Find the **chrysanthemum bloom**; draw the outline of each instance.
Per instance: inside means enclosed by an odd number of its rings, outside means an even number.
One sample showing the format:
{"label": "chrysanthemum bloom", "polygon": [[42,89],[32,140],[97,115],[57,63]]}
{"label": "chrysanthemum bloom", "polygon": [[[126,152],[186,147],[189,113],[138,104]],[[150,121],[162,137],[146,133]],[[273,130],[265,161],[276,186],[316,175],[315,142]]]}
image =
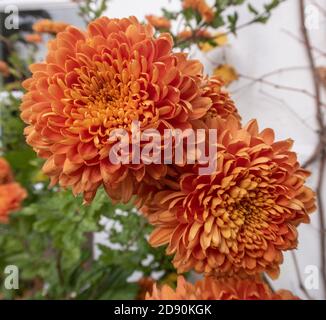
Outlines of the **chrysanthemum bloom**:
{"label": "chrysanthemum bloom", "polygon": [[160,17],[153,15],[147,15],[146,18],[149,23],[154,27],[158,29],[170,29],[171,27],[171,22],[167,19],[164,17]]}
{"label": "chrysanthemum bloom", "polygon": [[185,9],[190,8],[195,10],[199,12],[205,22],[210,23],[214,18],[214,12],[212,8],[207,4],[205,0],[183,0],[183,8]]}
{"label": "chrysanthemum bloom", "polygon": [[146,214],[149,220],[156,227],[149,240],[154,247],[168,244],[167,253],[174,256],[173,263],[180,273],[193,269],[201,273],[210,273],[219,276],[238,274],[243,275],[248,274],[252,275],[265,271],[272,277],[277,277],[283,258],[282,251],[296,248],[298,235],[296,227],[301,223],[309,223],[309,215],[315,208],[315,200],[313,191],[304,185],[308,172],[300,168],[296,154],[290,151],[292,144],[291,140],[275,142],[273,130],[267,128],[259,133],[256,121],[251,121],[241,130],[238,120],[231,116],[226,120],[220,120],[218,127],[218,151],[216,155],[216,172],[211,175],[199,175],[197,166],[192,166],[187,173],[182,174],[179,178],[179,189],[169,189],[159,192],[146,204]]}
{"label": "chrysanthemum bloom", "polygon": [[165,284],[159,289],[155,284],[151,293],[146,294],[146,300],[299,300],[299,298],[295,296],[290,292],[286,290],[281,290],[274,293],[268,286],[267,284],[257,279],[224,278],[218,279],[211,277],[207,277],[192,284],[188,282],[181,276],[180,276],[175,290]]}
{"label": "chrysanthemum bloom", "polygon": [[219,78],[214,76],[207,79],[206,83],[203,85],[205,92],[204,96],[209,97],[212,101],[212,105],[208,111],[202,119],[204,120],[209,129],[217,128],[218,124],[216,124],[216,118],[220,118],[224,119],[228,118],[229,115],[233,115],[240,123],[241,118],[235,105],[229,94],[224,87],[224,82]]}
{"label": "chrysanthemum bloom", "polygon": [[33,43],[38,43],[42,42],[42,38],[40,34],[36,33],[32,33],[34,34],[28,34],[25,36],[25,40],[28,42]]}
{"label": "chrysanthemum bloom", "polygon": [[26,191],[17,183],[10,183],[6,184],[0,185],[0,223],[7,223],[9,214],[15,211],[20,209],[21,203],[26,197],[27,195]]}
{"label": "chrysanthemum bloom", "polygon": [[32,77],[22,84],[28,90],[23,99],[21,118],[30,125],[26,129],[27,141],[37,152],[40,157],[47,159],[43,169],[46,174],[50,176],[53,184],[59,182],[62,187],[72,187],[74,194],[83,192],[86,201],[91,201],[101,183],[112,198],[128,201],[138,182],[156,180],[165,175],[167,169],[165,165],[123,164],[112,164],[109,159],[109,154],[113,144],[107,139],[114,130],[123,129],[130,133],[133,120],[139,122],[141,132],[146,129],[153,128],[161,132],[165,129],[172,128],[182,129],[191,128],[191,121],[202,118],[213,103],[210,98],[203,96],[204,92],[201,87],[202,75],[202,65],[197,61],[187,59],[185,54],[172,52],[173,43],[169,34],[162,34],[157,39],[153,37],[153,27],[139,23],[136,18],[122,19],[109,19],[105,17],[90,23],[86,33],[70,26],[49,45],[49,53],[44,63],[31,65]]}
{"label": "chrysanthemum bloom", "polygon": [[10,71],[8,65],[5,61],[1,60],[0,61],[0,74],[4,77],[8,77],[10,75]]}
{"label": "chrysanthemum bloom", "polygon": [[13,177],[12,172],[10,166],[7,161],[3,158],[0,157],[0,185],[8,183],[13,181]]}
{"label": "chrysanthemum bloom", "polygon": [[34,23],[32,27],[35,32],[41,33],[45,33],[56,34],[65,30],[69,25],[68,23],[63,22],[59,21],[55,21],[48,19],[42,19]]}

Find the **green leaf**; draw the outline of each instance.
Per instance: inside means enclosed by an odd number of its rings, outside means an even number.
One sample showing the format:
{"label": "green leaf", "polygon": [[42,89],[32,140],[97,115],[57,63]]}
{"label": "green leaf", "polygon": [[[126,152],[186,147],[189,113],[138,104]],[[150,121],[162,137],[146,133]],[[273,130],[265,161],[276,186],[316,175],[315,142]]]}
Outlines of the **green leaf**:
{"label": "green leaf", "polygon": [[182,12],[187,22],[188,21],[189,21],[194,18],[195,15],[195,11],[191,8],[186,8],[188,9],[184,9]]}
{"label": "green leaf", "polygon": [[218,28],[224,25],[225,24],[224,19],[219,13],[216,13],[214,18],[212,22],[209,24],[214,28]]}
{"label": "green leaf", "polygon": [[255,15],[258,15],[259,13],[257,9],[251,4],[249,2],[248,6],[248,10]]}
{"label": "green leaf", "polygon": [[272,11],[275,8],[279,5],[281,1],[279,0],[274,0],[269,3],[264,5],[265,10],[268,12]]}

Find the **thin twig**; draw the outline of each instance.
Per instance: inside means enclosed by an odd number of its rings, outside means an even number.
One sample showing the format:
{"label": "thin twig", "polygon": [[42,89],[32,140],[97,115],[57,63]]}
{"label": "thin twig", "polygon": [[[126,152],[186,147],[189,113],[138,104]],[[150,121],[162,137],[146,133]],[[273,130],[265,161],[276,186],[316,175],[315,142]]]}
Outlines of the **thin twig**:
{"label": "thin twig", "polygon": [[[304,44],[304,40],[303,40],[297,36],[295,35],[291,32],[285,29],[282,29],[283,32],[288,35],[292,38],[301,43]],[[316,52],[320,54],[322,56],[326,57],[326,52],[325,52],[318,48],[313,46],[311,46],[311,49]]]}
{"label": "thin twig", "polygon": [[[310,97],[310,98],[314,99],[316,98],[314,94],[305,89],[288,86],[282,85],[266,80],[262,78],[256,78],[249,76],[241,74],[239,74],[239,77],[246,79],[256,81],[254,82],[265,84],[275,88],[276,89],[284,90],[289,91],[300,93]],[[321,103],[323,104],[320,105],[325,106],[326,106],[326,104]]]}
{"label": "thin twig", "polygon": [[[202,30],[205,25],[206,24],[203,24],[192,30],[192,32],[191,36],[178,42],[179,41],[176,41],[175,46],[176,47],[183,45],[185,43],[190,43],[194,42],[197,43],[201,41],[199,40],[208,40],[206,39],[200,39],[202,38],[197,36],[198,32]],[[232,31],[230,30],[222,33],[222,34],[215,36],[214,37],[215,40],[226,35],[234,34],[240,30],[252,25],[257,22],[257,19],[264,15],[262,13],[261,15],[236,27],[236,30]]]}
{"label": "thin twig", "polygon": [[284,107],[298,120],[308,129],[312,132],[315,133],[316,133],[316,131],[305,119],[300,117],[299,114],[292,109],[291,106],[288,105],[285,100],[280,98],[273,95],[268,92],[266,92],[262,89],[260,89],[259,92],[263,95],[278,102],[282,107]]}
{"label": "thin twig", "polygon": [[62,253],[60,252],[58,252],[56,256],[56,267],[59,280],[60,283],[63,288],[64,286],[64,277],[61,263]]}
{"label": "thin twig", "polygon": [[[308,32],[305,26],[305,0],[300,0],[299,5],[300,20],[301,30],[303,37],[303,41],[306,51],[308,58],[311,71],[313,78],[313,84],[315,93],[316,115],[316,120],[319,127],[320,137],[322,145],[321,156],[319,162],[318,183],[316,192],[319,211],[319,221],[321,230],[325,230],[325,221],[323,204],[322,199],[322,191],[324,174],[326,157],[324,141],[325,133],[325,129],[323,112],[322,108],[320,88],[319,81],[316,71],[315,61],[312,53],[313,49],[310,41],[310,37]],[[320,251],[322,263],[322,275],[325,298],[326,296],[326,238],[321,233],[320,238]]]}
{"label": "thin twig", "polygon": [[85,244],[85,249],[90,253],[89,258],[83,266],[85,270],[91,270],[94,259],[94,233],[92,232],[88,232],[84,235],[87,240]]}
{"label": "thin twig", "polygon": [[326,238],[322,231],[325,230],[325,220],[323,198],[323,184],[325,168],[326,160],[326,154],[325,150],[323,150],[319,162],[319,171],[318,182],[316,190],[316,194],[319,214],[320,233],[319,238],[320,236],[320,245],[322,269],[322,277],[324,286],[325,298],[326,296],[326,255],[325,257],[326,249]]}
{"label": "thin twig", "polygon": [[304,70],[310,67],[298,66],[293,66],[291,67],[280,68],[276,70],[274,70],[272,71],[262,75],[257,78],[252,80],[250,83],[246,84],[241,87],[237,88],[232,93],[234,94],[242,90],[247,88],[252,85],[258,82],[259,82],[260,79],[265,79],[274,75],[279,74],[285,72],[291,71]]}
{"label": "thin twig", "polygon": [[302,167],[305,168],[309,167],[311,165],[316,162],[320,155],[321,151],[323,147],[323,144],[320,142],[319,142],[316,147],[315,150],[311,156],[303,163]]}

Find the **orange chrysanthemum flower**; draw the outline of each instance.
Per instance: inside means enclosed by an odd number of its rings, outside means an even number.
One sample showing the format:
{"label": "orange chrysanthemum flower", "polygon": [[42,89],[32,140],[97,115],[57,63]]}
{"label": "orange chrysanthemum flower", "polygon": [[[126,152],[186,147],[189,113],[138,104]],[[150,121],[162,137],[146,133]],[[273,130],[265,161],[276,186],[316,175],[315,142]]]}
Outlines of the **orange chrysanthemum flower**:
{"label": "orange chrysanthemum flower", "polygon": [[1,185],[0,186],[0,223],[7,223],[9,214],[15,211],[20,209],[21,203],[26,197],[27,195],[26,191],[17,183],[9,183]]}
{"label": "orange chrysanthemum flower", "polygon": [[[221,119],[226,119],[230,116],[232,116],[233,121],[237,121],[239,125],[241,118],[235,105],[228,92],[224,89],[222,81],[216,77],[212,77],[204,80],[202,86],[203,96],[211,99],[212,103],[211,107],[204,116],[193,124],[195,129],[219,129]],[[167,173],[164,178],[160,179],[160,185],[156,185],[140,184],[137,190],[137,198],[135,202],[135,205],[142,208],[142,213],[146,216],[149,208],[146,208],[146,203],[152,199],[153,195],[161,190],[163,190],[167,187],[173,190],[178,190],[179,184],[176,182],[179,178],[180,174],[186,173],[186,167],[168,166]]]}
{"label": "orange chrysanthemum flower", "polygon": [[265,271],[273,277],[277,277],[283,257],[282,251],[296,248],[298,239],[296,227],[301,223],[309,222],[308,214],[315,210],[314,192],[304,185],[308,172],[300,168],[296,154],[290,151],[292,144],[291,140],[275,142],[273,130],[269,129],[259,132],[256,121],[251,121],[245,128],[240,128],[238,120],[231,116],[226,120],[219,119],[215,124],[218,129],[218,151],[216,155],[216,172],[211,175],[198,175],[198,166],[189,166],[188,172],[181,174],[178,180],[180,185],[157,193],[153,198],[147,201],[145,208],[148,219],[156,227],[149,240],[153,246],[168,244],[167,253],[174,256],[174,265],[180,273],[193,269],[201,273],[211,273],[219,276],[237,274],[255,274]]}
{"label": "orange chrysanthemum flower", "polygon": [[286,290],[281,290],[274,293],[268,286],[267,284],[257,279],[224,278],[218,279],[211,277],[207,277],[192,284],[188,282],[181,276],[180,276],[175,290],[164,284],[160,289],[154,284],[152,292],[146,295],[146,300],[299,300],[299,298],[295,296],[290,292]]}
{"label": "orange chrysanthemum flower", "polygon": [[42,38],[40,34],[36,33],[32,33],[34,34],[28,34],[25,36],[25,40],[28,42],[33,43],[38,43],[42,42]]}
{"label": "orange chrysanthemum flower", "polygon": [[130,132],[132,121],[137,120],[140,125],[140,131],[151,128],[161,131],[167,128],[191,129],[191,121],[202,118],[212,104],[211,98],[203,96],[205,92],[201,85],[202,81],[202,65],[197,61],[187,59],[185,54],[172,52],[173,43],[170,34],[161,34],[157,39],[153,37],[153,27],[139,23],[135,16],[128,19],[109,19],[105,17],[91,22],[86,33],[70,26],[49,45],[49,53],[45,62],[32,65],[33,77],[23,82],[27,92],[23,99],[21,117],[30,126],[26,128],[27,142],[37,151],[39,156],[47,159],[43,169],[46,174],[50,176],[53,184],[59,182],[62,187],[72,187],[75,194],[83,192],[86,201],[91,201],[101,183],[112,198],[128,201],[134,192],[135,186],[139,181],[148,182],[159,179],[166,174],[167,169],[165,165],[128,164],[124,165],[110,163],[108,156],[113,143],[107,140],[112,131],[119,128]]}
{"label": "orange chrysanthemum flower", "polygon": [[65,30],[69,25],[68,23],[58,21],[54,21],[49,19],[42,19],[34,23],[32,27],[35,32],[40,33],[45,33],[56,34]]}
{"label": "orange chrysanthemum flower", "polygon": [[154,27],[160,29],[170,29],[171,27],[171,23],[169,20],[164,17],[160,17],[153,15],[147,15],[146,18],[149,23]]}
{"label": "orange chrysanthemum flower", "polygon": [[5,61],[1,60],[0,61],[0,74],[4,77],[8,77],[10,74],[9,66],[8,65]]}
{"label": "orange chrysanthemum flower", "polygon": [[12,182],[13,181],[13,177],[12,172],[10,166],[7,161],[3,158],[0,157],[0,185]]}
{"label": "orange chrysanthemum flower", "polygon": [[216,118],[220,118],[225,119],[229,117],[227,116],[233,115],[235,119],[236,119],[240,122],[241,118],[235,105],[228,92],[224,88],[224,83],[220,78],[216,77],[210,77],[205,85],[205,93],[204,95],[212,100],[212,105],[211,107],[202,119],[205,123],[209,129],[217,128],[218,124],[216,124]]}
{"label": "orange chrysanthemum flower", "polygon": [[190,8],[195,10],[199,12],[205,22],[210,23],[214,18],[214,12],[212,8],[207,4],[205,0],[183,0],[183,8],[185,9]]}

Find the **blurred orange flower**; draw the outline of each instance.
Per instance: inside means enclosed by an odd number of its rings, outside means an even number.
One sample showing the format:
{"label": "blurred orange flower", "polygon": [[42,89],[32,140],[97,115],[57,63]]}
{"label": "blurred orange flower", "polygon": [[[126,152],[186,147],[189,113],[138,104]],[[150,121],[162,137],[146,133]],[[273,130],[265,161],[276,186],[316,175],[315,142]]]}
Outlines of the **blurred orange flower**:
{"label": "blurred orange flower", "polygon": [[176,36],[180,39],[185,40],[191,38],[192,34],[192,31],[187,29],[186,29],[182,31]]}
{"label": "blurred orange flower", "polygon": [[169,20],[164,17],[160,17],[153,15],[147,15],[146,18],[149,23],[154,27],[160,29],[170,29],[171,27],[171,23]]}
{"label": "blurred orange flower", "polygon": [[326,87],[326,67],[318,67],[317,69],[316,67],[316,72],[319,79],[319,80],[324,87]]}
{"label": "blurred orange flower", "polygon": [[154,247],[168,244],[167,254],[174,255],[173,263],[180,273],[193,269],[198,272],[215,274],[220,276],[233,274],[252,275],[267,271],[271,277],[277,278],[283,258],[282,251],[296,248],[298,239],[297,225],[310,222],[308,214],[315,210],[315,197],[313,191],[304,185],[309,173],[300,167],[295,153],[291,151],[292,140],[275,142],[273,129],[266,129],[259,133],[256,121],[249,122],[245,127],[241,128],[238,119],[231,115],[226,119],[216,118],[215,124],[218,131],[218,151],[216,155],[216,172],[211,175],[198,175],[198,166],[192,166],[177,179],[173,186],[155,194],[153,198],[148,198],[144,208],[149,221],[156,227],[150,238],[150,242]]}
{"label": "blurred orange flower", "polygon": [[144,300],[146,295],[146,293],[150,293],[152,289],[155,282],[151,277],[143,277],[138,281],[139,289],[136,298],[136,300]]}
{"label": "blurred orange flower", "polygon": [[208,111],[202,119],[203,119],[208,128],[212,129],[217,128],[216,119],[219,118],[226,119],[229,115],[233,115],[240,123],[241,118],[235,105],[228,92],[224,88],[224,82],[219,78],[214,76],[207,79],[207,81],[204,86],[205,93],[204,96],[209,97],[212,101],[212,105]]}
{"label": "blurred orange flower", "polygon": [[211,99],[204,96],[202,66],[200,62],[195,60],[188,60],[185,54],[172,52],[173,43],[169,34],[161,34],[157,39],[153,37],[153,28],[148,25],[141,25],[135,17],[127,19],[109,19],[104,17],[91,22],[86,33],[70,26],[49,44],[49,52],[45,62],[31,65],[33,76],[24,82],[23,86],[27,91],[21,106],[21,117],[29,125],[26,129],[27,141],[37,152],[40,157],[47,159],[43,169],[44,173],[51,177],[52,184],[58,183],[64,187],[72,187],[74,194],[83,193],[86,201],[92,201],[98,187],[103,184],[108,194],[114,199],[128,201],[134,193],[138,182],[155,183],[167,173],[166,165],[122,164],[111,164],[108,156],[113,143],[107,140],[111,132],[119,128],[131,132],[131,125],[134,120],[140,121],[140,131],[151,128],[159,130],[162,134],[166,128],[175,128],[184,129],[192,127],[191,122],[204,116],[212,104]]}
{"label": "blurred orange flower", "polygon": [[42,42],[42,38],[40,34],[36,33],[32,33],[34,34],[29,34],[25,36],[25,40],[28,42],[33,43],[38,43]]}
{"label": "blurred orange flower", "polygon": [[199,12],[205,22],[210,23],[214,18],[214,13],[213,9],[209,6],[205,0],[183,0],[183,8],[186,9],[190,8],[195,10]]}
{"label": "blurred orange flower", "polygon": [[178,34],[177,37],[178,38],[182,40],[186,40],[194,36],[198,38],[203,38],[210,39],[212,38],[212,34],[206,29],[201,29],[194,31],[193,31],[189,29],[185,29]]}
{"label": "blurred orange flower", "polygon": [[8,65],[5,61],[1,60],[0,61],[0,74],[4,77],[8,77],[10,74],[9,66]]}
{"label": "blurred orange flower", "polygon": [[26,191],[17,183],[9,183],[1,185],[0,186],[0,223],[7,223],[9,218],[8,219],[9,214],[15,211],[20,209],[21,203],[26,197],[27,195]]}
{"label": "blurred orange flower", "polygon": [[6,160],[4,158],[0,157],[0,185],[8,183],[13,181],[13,177],[12,172],[10,166]]}
{"label": "blurred orange flower", "polygon": [[65,30],[70,24],[64,22],[49,20],[51,19],[42,19],[33,24],[33,30],[38,33],[45,33],[56,34]]}
{"label": "blurred orange flower", "polygon": [[153,286],[152,293],[147,293],[146,300],[301,300],[289,291],[285,290],[281,290],[274,293],[262,280],[254,279],[222,278],[218,279],[211,277],[207,277],[192,284],[186,281],[184,277],[180,276],[175,290],[165,284],[159,289],[156,284]]}

